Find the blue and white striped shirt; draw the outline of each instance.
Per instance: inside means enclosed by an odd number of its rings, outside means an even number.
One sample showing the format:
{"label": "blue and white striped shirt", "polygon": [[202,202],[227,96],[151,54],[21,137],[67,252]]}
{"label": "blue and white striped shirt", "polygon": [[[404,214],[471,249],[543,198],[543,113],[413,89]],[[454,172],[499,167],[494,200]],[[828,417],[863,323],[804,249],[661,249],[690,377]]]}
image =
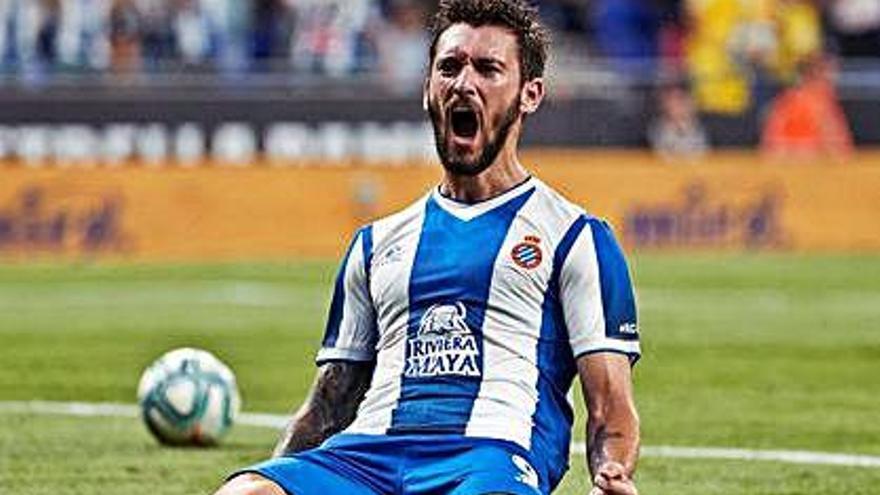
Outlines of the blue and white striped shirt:
{"label": "blue and white striped shirt", "polygon": [[346,432],[363,434],[442,433],[512,441],[559,470],[551,476],[560,478],[567,464],[573,414],[568,393],[576,373],[576,358],[593,352],[626,353],[634,363],[640,354],[634,295],[626,261],[607,223],[589,216],[534,177],[501,195],[478,204],[461,204],[434,191],[404,210],[359,230],[349,249],[337,279],[325,337],[317,358],[318,363],[334,360],[377,361],[373,379],[355,419]]}

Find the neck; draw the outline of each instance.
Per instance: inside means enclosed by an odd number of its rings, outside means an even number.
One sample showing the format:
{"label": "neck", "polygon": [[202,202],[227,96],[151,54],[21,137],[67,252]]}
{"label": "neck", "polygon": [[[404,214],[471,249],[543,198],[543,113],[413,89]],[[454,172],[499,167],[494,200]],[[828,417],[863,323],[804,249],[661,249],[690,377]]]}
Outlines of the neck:
{"label": "neck", "polygon": [[515,139],[509,142],[499,153],[494,162],[485,170],[478,175],[472,176],[457,174],[446,171],[440,186],[440,190],[443,195],[455,200],[468,203],[483,201],[499,195],[509,190],[526,180],[529,175],[525,168],[519,162],[516,153],[516,148],[509,143],[516,143]]}

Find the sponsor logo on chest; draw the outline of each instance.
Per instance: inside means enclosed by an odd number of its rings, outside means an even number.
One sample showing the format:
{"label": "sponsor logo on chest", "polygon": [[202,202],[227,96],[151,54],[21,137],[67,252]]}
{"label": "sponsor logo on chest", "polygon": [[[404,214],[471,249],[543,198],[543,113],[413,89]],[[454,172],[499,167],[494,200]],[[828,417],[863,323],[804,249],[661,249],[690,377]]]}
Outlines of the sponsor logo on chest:
{"label": "sponsor logo on chest", "polygon": [[411,378],[421,378],[441,376],[456,376],[479,377],[480,373],[478,360],[479,352],[476,339],[466,322],[466,307],[461,302],[451,304],[438,304],[430,307],[421,318],[417,335],[407,342],[407,358],[404,376]]}

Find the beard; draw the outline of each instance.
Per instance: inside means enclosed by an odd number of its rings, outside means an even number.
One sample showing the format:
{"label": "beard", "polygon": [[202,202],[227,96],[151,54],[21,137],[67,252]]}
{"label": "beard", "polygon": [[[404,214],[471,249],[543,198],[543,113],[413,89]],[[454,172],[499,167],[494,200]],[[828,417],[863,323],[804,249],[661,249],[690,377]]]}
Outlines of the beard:
{"label": "beard", "polygon": [[443,115],[436,101],[429,101],[428,112],[433,126],[436,149],[441,162],[446,171],[452,174],[466,176],[477,176],[485,170],[494,162],[507,140],[511,128],[520,116],[520,98],[518,94],[514,100],[501,115],[494,119],[492,126],[495,130],[492,135],[487,136],[485,143],[477,157],[469,160],[464,157],[450,151],[449,140],[452,132],[451,125],[444,126]]}

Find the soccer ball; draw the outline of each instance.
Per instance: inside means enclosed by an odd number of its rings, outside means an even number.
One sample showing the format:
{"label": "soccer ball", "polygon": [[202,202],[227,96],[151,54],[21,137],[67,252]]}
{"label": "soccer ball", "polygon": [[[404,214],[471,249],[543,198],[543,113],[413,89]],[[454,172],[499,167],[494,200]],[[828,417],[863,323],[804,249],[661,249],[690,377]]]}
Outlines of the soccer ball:
{"label": "soccer ball", "polygon": [[179,348],[166,353],[149,366],[142,374],[138,388],[137,395],[143,419],[148,429],[161,443],[169,445],[188,445],[207,446],[217,444],[230,429],[240,408],[240,398],[234,375],[229,368],[209,352],[192,348]]}

